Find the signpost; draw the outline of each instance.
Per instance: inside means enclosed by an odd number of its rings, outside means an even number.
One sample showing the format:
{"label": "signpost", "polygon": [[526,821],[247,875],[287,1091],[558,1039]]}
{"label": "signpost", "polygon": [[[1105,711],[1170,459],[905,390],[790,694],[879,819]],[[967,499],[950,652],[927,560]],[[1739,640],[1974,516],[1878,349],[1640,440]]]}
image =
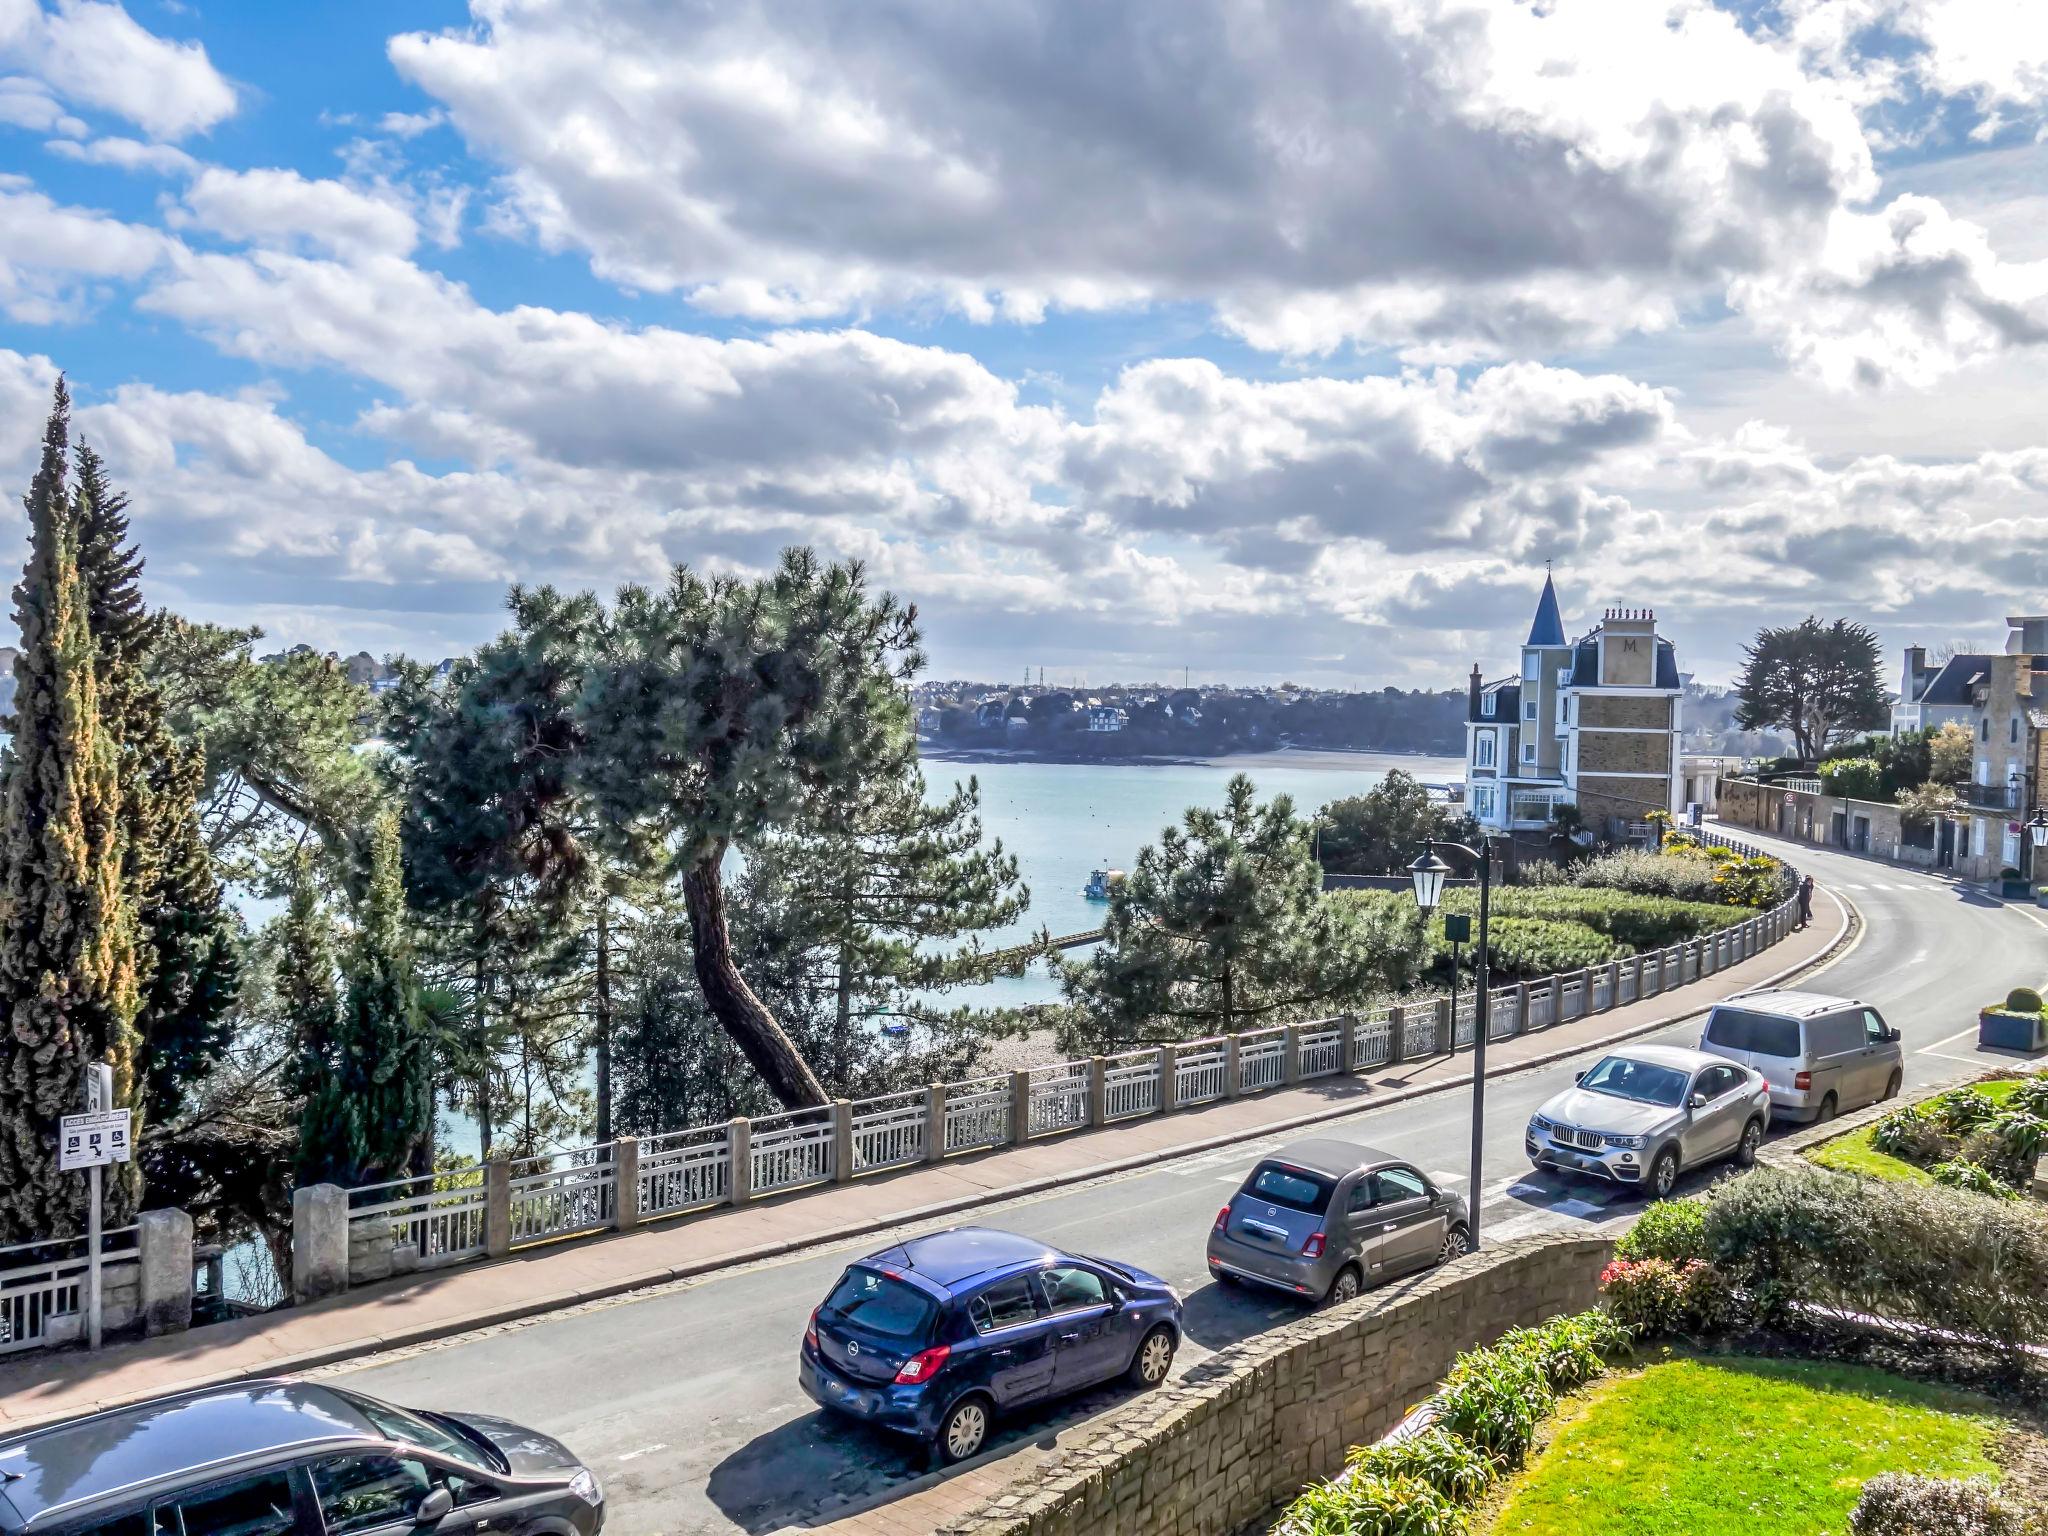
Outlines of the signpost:
{"label": "signpost", "polygon": [[102,1168],[105,1164],[131,1161],[131,1110],[113,1107],[112,1069],[104,1064],[91,1064],[86,1069],[83,1113],[60,1117],[60,1171],[86,1169],[89,1181],[87,1311],[89,1348],[99,1350],[102,1340]]}

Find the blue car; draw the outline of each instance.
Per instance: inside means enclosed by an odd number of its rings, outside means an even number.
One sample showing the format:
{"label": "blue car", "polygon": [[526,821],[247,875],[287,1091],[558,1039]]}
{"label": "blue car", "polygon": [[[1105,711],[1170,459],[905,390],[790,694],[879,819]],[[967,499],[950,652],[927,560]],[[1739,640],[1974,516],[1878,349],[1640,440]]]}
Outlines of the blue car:
{"label": "blue car", "polygon": [[996,1415],[1123,1377],[1142,1388],[1164,1381],[1181,1337],[1182,1301],[1168,1282],[1132,1266],[1061,1252],[1033,1239],[985,1228],[957,1228],[912,1239],[849,1265],[812,1317],[801,1348],[799,1378],[804,1393],[829,1410],[924,1441],[940,1461],[961,1461],[982,1450]]}

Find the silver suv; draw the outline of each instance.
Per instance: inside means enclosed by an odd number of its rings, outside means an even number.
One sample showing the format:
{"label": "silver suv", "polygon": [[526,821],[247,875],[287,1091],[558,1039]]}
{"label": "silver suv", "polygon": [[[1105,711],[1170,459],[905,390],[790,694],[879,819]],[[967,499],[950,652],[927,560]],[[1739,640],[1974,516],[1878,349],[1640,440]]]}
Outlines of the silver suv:
{"label": "silver suv", "polygon": [[1895,1096],[1903,1079],[1903,1052],[1898,1031],[1889,1027],[1875,1008],[1852,999],[1789,989],[1740,994],[1714,1006],[1702,1030],[1700,1049],[1763,1074],[1769,1083],[1773,1112],[1784,1118],[1805,1121],[1832,1119],[1835,1114]]}
{"label": "silver suv", "polygon": [[1539,1170],[1585,1174],[1643,1188],[1658,1199],[1668,1196],[1680,1170],[1732,1156],[1745,1166],[1753,1162],[1770,1116],[1770,1091],[1760,1074],[1695,1050],[1646,1045],[1611,1053],[1577,1077],[1574,1086],[1548,1099],[1527,1126],[1524,1151]]}

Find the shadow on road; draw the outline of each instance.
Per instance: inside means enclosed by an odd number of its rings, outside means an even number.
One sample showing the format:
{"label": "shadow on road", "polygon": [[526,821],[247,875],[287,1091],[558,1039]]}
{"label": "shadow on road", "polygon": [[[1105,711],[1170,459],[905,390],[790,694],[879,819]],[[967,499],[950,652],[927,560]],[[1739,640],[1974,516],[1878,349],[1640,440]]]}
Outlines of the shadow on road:
{"label": "shadow on road", "polygon": [[1307,1300],[1294,1301],[1280,1292],[1212,1282],[1193,1291],[1184,1299],[1183,1328],[1187,1337],[1214,1351],[1224,1349],[1256,1334],[1306,1316],[1313,1308]]}

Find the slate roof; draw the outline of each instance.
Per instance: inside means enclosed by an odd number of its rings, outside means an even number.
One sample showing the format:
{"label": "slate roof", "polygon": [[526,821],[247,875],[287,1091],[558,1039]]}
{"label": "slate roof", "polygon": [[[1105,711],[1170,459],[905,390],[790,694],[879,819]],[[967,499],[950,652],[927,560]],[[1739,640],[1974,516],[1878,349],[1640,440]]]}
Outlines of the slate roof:
{"label": "slate roof", "polygon": [[1489,724],[1515,724],[1519,722],[1521,711],[1519,680],[1486,686],[1482,691],[1482,698],[1488,695],[1495,697],[1495,712],[1491,717],[1480,713],[1478,707],[1473,708],[1470,717],[1472,723]]}
{"label": "slate roof", "polygon": [[1914,702],[1929,705],[1966,706],[1972,703],[1970,691],[1975,682],[1987,679],[1995,658],[1987,654],[1956,654],[1945,663]]}
{"label": "slate roof", "polygon": [[[1597,640],[1590,636],[1579,641],[1574,648],[1572,674],[1569,686],[1577,688],[1597,687],[1600,681]],[[1671,640],[1659,637],[1657,641],[1657,650],[1654,687],[1678,691],[1682,686],[1675,660],[1675,648]]]}
{"label": "slate roof", "polygon": [[1533,647],[1562,647],[1567,644],[1555,590],[1551,577],[1547,575],[1526,645]]}

